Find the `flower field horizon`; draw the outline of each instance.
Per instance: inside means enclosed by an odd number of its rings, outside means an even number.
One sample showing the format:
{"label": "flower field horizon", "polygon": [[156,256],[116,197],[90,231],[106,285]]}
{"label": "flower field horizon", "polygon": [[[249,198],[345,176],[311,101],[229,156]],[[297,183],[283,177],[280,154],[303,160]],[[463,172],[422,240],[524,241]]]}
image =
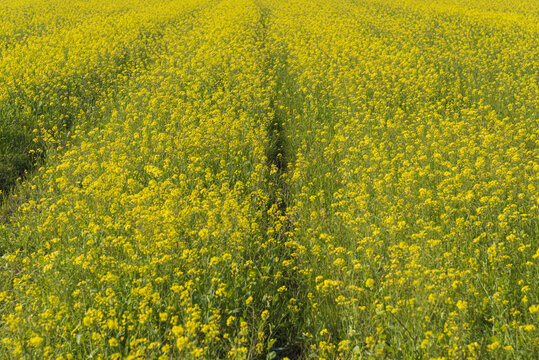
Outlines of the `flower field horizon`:
{"label": "flower field horizon", "polygon": [[535,1],[403,0],[112,0],[7,0],[0,7],[0,359],[537,359],[539,352],[539,137],[539,6]]}

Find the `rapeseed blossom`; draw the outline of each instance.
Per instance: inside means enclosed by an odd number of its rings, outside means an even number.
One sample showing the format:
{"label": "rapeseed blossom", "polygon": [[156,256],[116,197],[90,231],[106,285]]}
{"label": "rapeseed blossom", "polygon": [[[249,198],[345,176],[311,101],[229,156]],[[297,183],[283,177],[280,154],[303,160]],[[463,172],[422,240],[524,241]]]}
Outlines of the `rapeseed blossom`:
{"label": "rapeseed blossom", "polygon": [[4,202],[0,222],[0,358],[222,359],[291,358],[350,359],[374,358],[423,359],[532,358],[539,350],[538,240],[538,98],[536,47],[538,35],[536,4],[529,0],[519,0],[516,5],[500,1],[337,0],[141,1],[44,1],[10,0],[0,6],[0,115],[2,138],[23,139],[25,157],[35,168]]}

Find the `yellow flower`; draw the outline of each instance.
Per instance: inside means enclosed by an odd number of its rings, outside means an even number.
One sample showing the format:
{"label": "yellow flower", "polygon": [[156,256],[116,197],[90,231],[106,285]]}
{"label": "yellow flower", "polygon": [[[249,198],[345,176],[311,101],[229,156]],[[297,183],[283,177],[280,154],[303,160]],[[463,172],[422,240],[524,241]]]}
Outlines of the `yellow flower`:
{"label": "yellow flower", "polygon": [[91,316],[85,316],[83,319],[83,324],[86,326],[90,326],[93,322],[93,320]]}
{"label": "yellow flower", "polygon": [[487,347],[489,351],[493,351],[501,347],[500,343],[498,341],[494,341],[494,342],[488,345]]}
{"label": "yellow flower", "polygon": [[30,346],[34,347],[38,347],[42,344],[44,339],[38,335],[35,335],[31,337],[28,343],[29,343]]}
{"label": "yellow flower", "polygon": [[176,345],[179,351],[180,351],[184,350],[187,346],[189,342],[188,338],[184,336],[179,336],[176,341]]}
{"label": "yellow flower", "polygon": [[462,311],[467,309],[468,305],[466,301],[464,301],[458,300],[456,305],[458,309]]}

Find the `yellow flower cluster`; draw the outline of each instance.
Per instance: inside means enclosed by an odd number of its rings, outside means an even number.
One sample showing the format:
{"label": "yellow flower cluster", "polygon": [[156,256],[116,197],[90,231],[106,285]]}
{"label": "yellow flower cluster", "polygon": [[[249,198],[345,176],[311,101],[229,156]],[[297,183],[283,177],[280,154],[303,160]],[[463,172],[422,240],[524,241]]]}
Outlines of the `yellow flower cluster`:
{"label": "yellow flower cluster", "polygon": [[[81,358],[196,358],[245,357],[264,352],[269,338],[267,309],[272,303],[263,296],[282,286],[264,284],[272,275],[271,263],[256,260],[277,241],[261,233],[268,200],[266,193],[266,125],[270,118],[269,101],[273,81],[266,71],[266,52],[262,40],[260,8],[249,2],[192,3],[171,7],[159,1],[126,5],[122,11],[107,8],[95,17],[119,28],[80,29],[95,48],[102,52],[119,51],[118,44],[130,47],[141,32],[121,22],[150,24],[152,32],[141,37],[149,43],[135,51],[145,51],[144,57],[134,59],[120,81],[102,78],[93,85],[105,86],[92,113],[78,113],[68,145],[50,148],[48,162],[23,188],[24,200],[8,225],[2,225],[2,263],[2,321],[0,358]],[[68,58],[76,57],[74,68],[82,74],[102,73],[97,56],[74,52],[89,46],[74,39],[75,44]],[[61,76],[72,77],[68,67],[44,64]],[[116,69],[122,66],[113,58],[99,60]]]}
{"label": "yellow flower cluster", "polygon": [[527,12],[535,6],[523,1],[520,8],[507,7],[504,2],[377,1],[354,2],[338,1],[294,1],[275,4],[273,22],[275,43],[286,43],[290,91],[285,127],[295,158],[289,173],[289,212],[298,255],[294,263],[307,291],[300,300],[311,336],[306,343],[317,357],[434,358],[530,358],[539,351],[536,308],[539,292],[537,285],[538,213],[538,100],[537,65],[538,17]]}
{"label": "yellow flower cluster", "polygon": [[539,33],[536,4],[530,0],[519,0],[517,7],[501,1],[345,0],[187,0],[51,1],[10,0],[0,6],[0,150],[8,149],[11,137],[29,142],[20,150],[27,155],[46,150],[46,160],[3,205],[0,227],[0,359],[162,359],[355,358],[436,359],[531,358],[539,352],[539,287],[538,196],[539,176],[537,111],[539,107],[537,48]]}
{"label": "yellow flower cluster", "polygon": [[91,117],[101,104],[135,69],[147,67],[150,54],[161,48],[161,27],[174,20],[174,14],[190,11],[198,6],[194,0],[191,4],[180,4],[170,1],[163,2],[121,1],[110,2],[43,0],[34,1],[16,0],[1,3],[0,10],[2,21],[0,25],[0,156],[0,190],[6,192],[14,185],[14,181],[39,163],[48,145],[64,138],[79,117]]}

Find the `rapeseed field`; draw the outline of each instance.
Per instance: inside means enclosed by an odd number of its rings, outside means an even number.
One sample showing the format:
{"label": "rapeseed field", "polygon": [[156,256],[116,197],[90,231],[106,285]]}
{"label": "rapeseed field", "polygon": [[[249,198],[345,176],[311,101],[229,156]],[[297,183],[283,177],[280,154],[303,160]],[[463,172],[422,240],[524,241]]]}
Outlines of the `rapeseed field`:
{"label": "rapeseed field", "polygon": [[401,0],[71,0],[7,0],[0,4],[0,359],[535,359],[539,353],[539,123],[539,6],[535,1]]}

